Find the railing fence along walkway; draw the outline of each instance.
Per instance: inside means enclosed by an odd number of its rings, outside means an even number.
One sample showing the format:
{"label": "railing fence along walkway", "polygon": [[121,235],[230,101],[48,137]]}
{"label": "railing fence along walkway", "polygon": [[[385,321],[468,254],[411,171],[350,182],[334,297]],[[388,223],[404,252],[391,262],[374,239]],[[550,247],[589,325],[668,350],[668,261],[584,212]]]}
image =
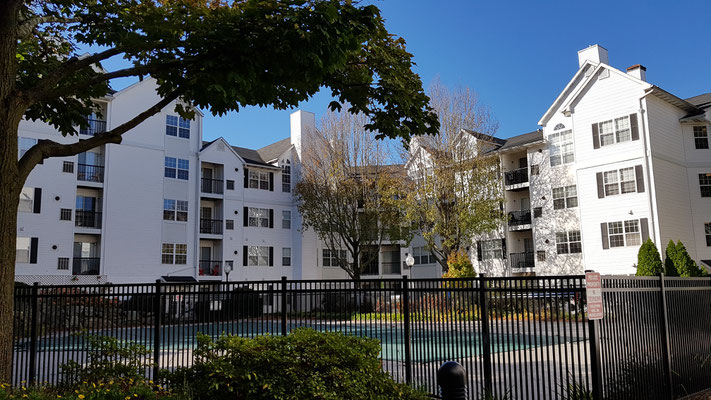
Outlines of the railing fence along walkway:
{"label": "railing fence along walkway", "polygon": [[[224,333],[252,337],[263,334],[284,335],[298,326],[380,339],[383,366],[396,380],[437,393],[436,370],[444,361],[459,361],[467,370],[469,398],[478,399],[489,393],[495,398],[538,399],[573,398],[577,388],[610,398],[640,397],[622,390],[628,387],[651,391],[642,398],[668,398],[703,389],[711,379],[709,338],[711,319],[711,279],[676,279],[603,277],[605,317],[599,322],[588,322],[586,313],[584,276],[531,277],[456,279],[318,280],[290,281],[171,283],[71,286],[28,286],[16,288],[16,305],[13,384],[23,381],[56,384],[62,380],[60,365],[71,361],[86,362],[89,349],[80,333],[111,336],[144,345],[151,353],[145,357],[146,377],[153,378],[159,370],[191,365],[197,332],[216,337]],[[619,386],[620,376],[626,376],[632,386]]]}

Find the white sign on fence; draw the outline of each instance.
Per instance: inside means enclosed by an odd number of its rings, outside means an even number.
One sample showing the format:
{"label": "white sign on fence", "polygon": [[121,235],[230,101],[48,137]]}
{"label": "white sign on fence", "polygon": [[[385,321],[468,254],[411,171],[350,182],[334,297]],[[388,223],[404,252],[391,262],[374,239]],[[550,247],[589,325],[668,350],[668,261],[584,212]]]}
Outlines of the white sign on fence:
{"label": "white sign on fence", "polygon": [[589,320],[598,320],[602,319],[604,314],[603,307],[601,277],[599,273],[593,272],[586,272],[585,277],[586,285],[587,315]]}

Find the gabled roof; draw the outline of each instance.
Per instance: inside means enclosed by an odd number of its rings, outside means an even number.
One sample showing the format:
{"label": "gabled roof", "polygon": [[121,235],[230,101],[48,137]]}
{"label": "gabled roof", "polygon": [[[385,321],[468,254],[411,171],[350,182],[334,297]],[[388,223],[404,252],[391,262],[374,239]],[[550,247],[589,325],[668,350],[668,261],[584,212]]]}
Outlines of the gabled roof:
{"label": "gabled roof", "polygon": [[221,137],[212,141],[203,141],[202,144],[201,151],[212,145],[215,141],[222,140],[228,146],[241,158],[248,164],[265,167],[276,168],[276,166],[270,163],[276,159],[291,147],[290,138],[286,138],[256,150],[236,146],[232,146],[223,138]]}
{"label": "gabled roof", "polygon": [[290,137],[288,137],[279,141],[258,149],[257,152],[263,161],[268,163],[274,161],[290,148],[292,146]]}
{"label": "gabled roof", "polygon": [[235,151],[238,154],[249,164],[264,166],[268,166],[273,167],[273,166],[263,161],[257,150],[249,149],[235,146],[231,146]]}
{"label": "gabled roof", "polygon": [[544,126],[547,122],[552,116],[555,111],[559,108],[559,104],[565,99],[576,84],[581,81],[584,77],[585,72],[590,68],[595,68],[596,64],[586,60],[584,64],[583,64],[569,81],[565,87],[560,93],[538,122],[538,125]]}
{"label": "gabled roof", "polygon": [[540,129],[535,131],[511,137],[505,140],[505,144],[495,151],[503,151],[522,146],[529,145],[540,142],[543,142],[543,134]]}
{"label": "gabled roof", "polygon": [[486,141],[497,145],[503,145],[505,142],[505,140],[486,134],[462,128],[461,131],[469,134],[475,137],[480,140]]}
{"label": "gabled roof", "polygon": [[697,115],[704,112],[692,104],[656,86],[652,86],[644,91],[645,93],[654,95],[662,100],[663,100],[690,114],[686,116]]}
{"label": "gabled roof", "polygon": [[699,108],[705,109],[706,108],[711,107],[711,92],[699,95],[685,99],[689,103]]}

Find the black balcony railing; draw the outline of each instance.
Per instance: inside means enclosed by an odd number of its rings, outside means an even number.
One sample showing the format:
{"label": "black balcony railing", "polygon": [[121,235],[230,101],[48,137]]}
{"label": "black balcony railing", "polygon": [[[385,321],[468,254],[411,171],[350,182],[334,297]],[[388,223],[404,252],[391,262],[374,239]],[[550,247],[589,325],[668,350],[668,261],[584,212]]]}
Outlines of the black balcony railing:
{"label": "black balcony railing", "polygon": [[72,271],[73,275],[99,275],[100,258],[96,257],[73,257],[73,269]]}
{"label": "black balcony railing", "polygon": [[528,182],[529,180],[528,173],[528,169],[529,168],[525,167],[505,172],[505,183],[508,187],[508,185],[513,185]]}
{"label": "black balcony railing", "polygon": [[102,120],[92,119],[87,119],[89,126],[80,128],[80,135],[86,135],[93,136],[98,133],[102,133],[106,132],[106,121]]}
{"label": "black balcony railing", "polygon": [[399,262],[382,262],[381,264],[382,270],[382,274],[385,275],[400,275],[401,271],[401,263]]}
{"label": "black balcony railing", "polygon": [[81,181],[95,182],[99,182],[99,183],[104,181],[104,166],[93,165],[87,164],[78,164],[77,179]]}
{"label": "black balcony railing", "polygon": [[534,252],[523,252],[521,253],[510,253],[509,256],[510,264],[512,269],[516,270],[520,269],[533,268],[535,267],[534,256]]}
{"label": "black balcony railing", "polygon": [[222,268],[222,260],[199,260],[199,276],[221,276]]}
{"label": "black balcony railing", "polygon": [[531,210],[520,210],[518,211],[508,212],[509,218],[508,226],[512,226],[518,226],[522,225],[531,224]]}
{"label": "black balcony railing", "polygon": [[204,219],[200,218],[200,233],[205,234],[222,234],[223,230],[223,222],[220,218],[219,220],[213,219]]}
{"label": "black balcony railing", "polygon": [[203,178],[201,180],[201,191],[204,193],[219,194],[223,194],[224,184],[223,180],[220,180]]}
{"label": "black balcony railing", "polygon": [[101,212],[82,210],[75,210],[75,226],[80,227],[91,228],[95,228],[100,229],[102,226],[102,214]]}

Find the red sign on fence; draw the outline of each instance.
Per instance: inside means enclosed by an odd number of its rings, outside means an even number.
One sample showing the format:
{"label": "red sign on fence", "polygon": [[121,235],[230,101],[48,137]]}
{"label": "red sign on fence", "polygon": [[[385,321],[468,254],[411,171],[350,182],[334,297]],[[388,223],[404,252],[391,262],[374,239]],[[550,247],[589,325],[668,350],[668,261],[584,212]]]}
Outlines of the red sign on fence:
{"label": "red sign on fence", "polygon": [[593,272],[586,272],[585,276],[586,284],[587,314],[589,320],[598,320],[602,319],[604,314],[603,307],[601,277],[599,273]]}

